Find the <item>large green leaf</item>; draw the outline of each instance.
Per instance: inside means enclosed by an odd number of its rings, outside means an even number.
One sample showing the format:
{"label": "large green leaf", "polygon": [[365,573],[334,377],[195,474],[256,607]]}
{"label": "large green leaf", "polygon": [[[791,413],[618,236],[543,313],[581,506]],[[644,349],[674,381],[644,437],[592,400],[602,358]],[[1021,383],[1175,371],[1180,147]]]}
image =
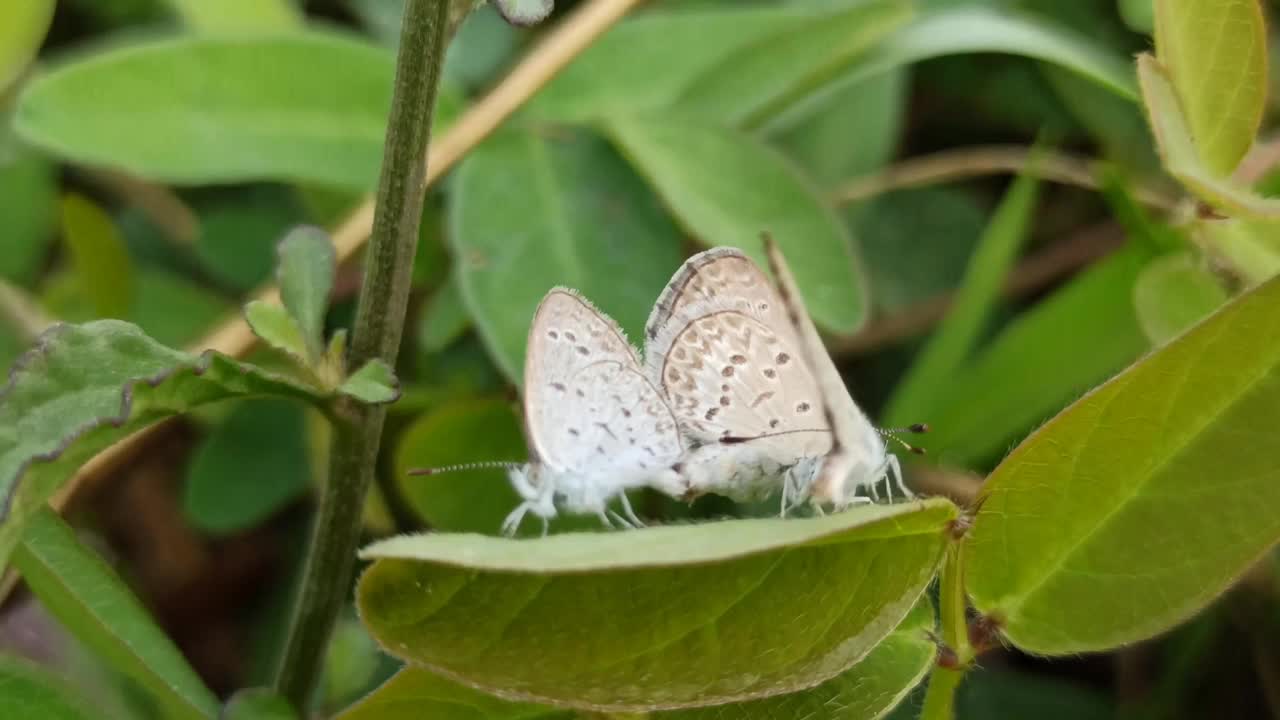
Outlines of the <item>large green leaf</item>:
{"label": "large green leaf", "polygon": [[1104,649],[1141,640],[1166,629],[1202,608],[1280,538],[1280,446],[1273,442],[1275,410],[1280,401],[1280,280],[1273,280],[1244,295],[1068,408],[1017,448],[988,479],[968,545],[967,587],[978,609],[995,620],[1015,645],[1040,654],[1062,654]]}
{"label": "large green leaf", "polygon": [[83,325],[57,325],[42,335],[36,346],[17,361],[5,387],[0,392],[0,566],[4,566],[27,521],[70,476],[74,470],[99,451],[140,428],[164,418],[210,402],[244,395],[274,395],[314,400],[316,391],[212,352],[197,356],[162,346],[128,323],[105,319]]}
{"label": "large green leaf", "polygon": [[949,382],[939,389],[927,419],[933,431],[918,440],[937,463],[975,468],[1002,455],[1029,430],[1050,417],[1082,393],[1111,376],[1149,348],[1135,316],[1132,299],[1135,280],[1150,258],[1145,250],[1131,247],[1096,265],[1014,320]]}
{"label": "large green leaf", "polygon": [[838,675],[869,653],[906,615],[932,577],[943,546],[945,525],[956,516],[955,506],[937,499],[907,504],[864,507],[817,519],[736,520],[611,533],[571,533],[532,541],[457,534],[406,536],[379,542],[361,554],[377,561],[362,577],[357,594],[362,617],[383,647],[393,654],[502,696],[591,709],[625,710],[670,709],[745,700],[805,689]]}
{"label": "large green leaf", "polygon": [[1148,338],[1157,344],[1167,341],[1202,319],[1227,301],[1229,296],[1221,284],[1206,267],[1190,252],[1167,255],[1150,263],[1140,276],[1134,290],[1134,300],[1137,316]]}
{"label": "large green leaf", "polygon": [[78,694],[77,690],[63,680],[55,677],[37,666],[6,655],[0,655],[0,717],[11,718],[38,718],[42,720],[115,720],[111,715],[104,716],[102,709]]}
{"label": "large green leaf", "polygon": [[274,398],[250,400],[238,405],[221,423],[212,429],[195,450],[187,469],[183,503],[186,516],[196,528],[215,534],[235,533],[255,525],[301,494],[308,486],[311,476],[310,460],[305,437],[305,419],[301,408],[294,403]]}
{"label": "large green leaf", "polygon": [[[218,702],[178,650],[116,574],[100,557],[80,543],[72,530],[51,509],[43,508],[32,517],[13,560],[28,586],[39,597],[44,607],[60,620],[72,634],[122,674],[140,683],[167,711],[169,718],[212,718],[218,715]],[[4,717],[36,717],[26,715]]]}
{"label": "large green leaf", "polygon": [[813,96],[834,77],[843,73],[871,47],[910,18],[912,9],[906,0],[868,0],[841,11],[816,16],[803,26],[784,34],[774,35],[742,47],[707,71],[695,76],[674,103],[681,109],[731,125],[758,125],[777,112]]}
{"label": "large green leaf", "polygon": [[787,256],[805,301],[818,324],[832,331],[851,334],[866,320],[867,300],[847,227],[824,201],[816,187],[780,154],[742,132],[698,120],[665,116],[648,119],[615,117],[606,122],[607,130],[656,189],[691,235],[706,246],[727,245],[739,246],[764,265],[760,233],[769,231]]}
{"label": "large green leaf", "polygon": [[[854,83],[896,67],[946,55],[977,53],[997,53],[1021,55],[1061,66],[1127,98],[1136,99],[1137,91],[1128,59],[1094,40],[1038,16],[972,5],[921,12],[916,19],[888,35],[848,70],[833,81],[828,90],[833,91],[843,84]],[[797,107],[794,111],[781,113],[770,121],[770,125],[789,126],[805,108]]]}
{"label": "large green leaf", "polygon": [[[880,717],[920,680],[935,656],[935,645],[928,635],[934,624],[931,604],[922,601],[891,634],[849,670],[808,690],[756,700],[706,707],[654,712],[646,715],[653,720],[752,720],[762,718],[823,718],[829,720],[863,720]],[[476,720],[566,720],[582,716],[554,707],[505,701],[451,681],[422,668],[408,666],[354,706],[338,716],[337,720],[413,720],[424,717],[467,717]]]}
{"label": "large green leaf", "polygon": [[809,175],[824,186],[868,174],[883,167],[893,156],[899,139],[907,94],[909,73],[899,68],[846,87],[821,100],[809,116],[775,138],[786,153],[797,161]]}
{"label": "large green leaf", "polygon": [[116,166],[142,176],[179,183],[212,183],[262,179],[310,180],[359,189],[371,188],[377,176],[392,83],[393,61],[387,50],[342,35],[315,31],[247,37],[187,36],[131,44],[100,52],[66,64],[33,81],[21,96],[14,122],[23,138],[62,157],[79,163]]}
{"label": "large green leaf", "polygon": [[302,16],[291,0],[219,0],[213,3],[202,0],[167,0],[189,28],[197,32],[210,33],[242,34],[250,32],[274,32],[294,29],[302,25]]}
{"label": "large green leaf", "polygon": [[540,117],[562,121],[584,121],[608,114],[623,114],[666,107],[676,100],[696,77],[729,59],[737,50],[773,37],[784,37],[809,24],[815,16],[815,11],[792,6],[777,6],[689,8],[639,13],[614,27],[557,76],[530,101],[529,110]]}
{"label": "large green leaf", "polygon": [[53,18],[55,4],[54,0],[9,0],[0,10],[0,92],[7,90],[9,85],[23,70],[31,59],[35,56]]}
{"label": "large green leaf", "polygon": [[895,392],[885,412],[886,422],[890,426],[917,422],[928,413],[939,388],[954,381],[954,375],[974,351],[998,303],[1005,278],[1015,262],[1029,233],[1038,194],[1038,184],[1031,176],[1023,175],[1014,182],[989,222],[967,266],[963,280],[950,313],[930,339]]}
{"label": "large green leaf", "polygon": [[657,295],[682,259],[680,235],[649,190],[606,142],[585,132],[547,134],[513,130],[495,135],[471,153],[458,171],[450,212],[457,278],[480,334],[507,376],[519,382],[528,328],[536,304],[556,284],[576,288],[637,338]]}
{"label": "large green leaf", "polygon": [[1138,70],[1144,104],[1156,143],[1166,170],[1199,197],[1217,208],[1242,217],[1272,220],[1280,219],[1280,198],[1265,197],[1206,166],[1188,126],[1186,117],[1166,69],[1152,56],[1144,54],[1138,57]]}
{"label": "large green leaf", "polygon": [[1156,47],[1158,60],[1168,71],[1200,159],[1213,175],[1221,177],[1231,173],[1251,146],[1262,119],[1267,90],[1267,37],[1260,0],[1159,0],[1156,4]]}

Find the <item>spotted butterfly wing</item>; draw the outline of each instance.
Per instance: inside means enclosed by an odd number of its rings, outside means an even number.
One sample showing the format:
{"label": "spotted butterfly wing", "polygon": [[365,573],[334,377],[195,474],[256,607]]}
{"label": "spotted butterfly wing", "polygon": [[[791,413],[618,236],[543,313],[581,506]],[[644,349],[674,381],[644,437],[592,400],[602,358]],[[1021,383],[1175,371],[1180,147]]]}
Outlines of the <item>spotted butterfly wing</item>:
{"label": "spotted butterfly wing", "polygon": [[778,487],[778,474],[804,459],[824,456],[831,447],[829,425],[823,416],[818,384],[801,357],[798,337],[775,290],[756,264],[735,248],[716,248],[692,257],[676,272],[657,302],[646,327],[646,361],[649,377],[664,391],[683,432],[703,449],[690,459],[712,458],[718,466],[698,480],[698,467],[690,466],[694,492],[713,491],[739,498],[757,498]]}
{"label": "spotted butterfly wing", "polygon": [[616,323],[571,289],[556,288],[548,292],[536,310],[529,334],[524,377],[524,404],[527,434],[534,460],[570,499],[605,500],[623,487],[642,483],[645,478],[669,468],[685,451],[676,423],[668,404],[643,373],[636,353]]}

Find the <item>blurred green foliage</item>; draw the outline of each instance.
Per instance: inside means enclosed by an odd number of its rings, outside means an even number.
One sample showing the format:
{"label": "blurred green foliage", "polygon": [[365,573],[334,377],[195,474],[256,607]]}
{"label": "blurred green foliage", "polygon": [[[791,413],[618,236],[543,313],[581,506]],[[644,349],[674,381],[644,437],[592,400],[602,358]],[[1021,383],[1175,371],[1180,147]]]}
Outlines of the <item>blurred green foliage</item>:
{"label": "blurred green foliage", "polygon": [[[595,42],[429,192],[416,263],[411,312],[397,373],[402,394],[386,427],[367,535],[434,529],[492,535],[518,499],[500,469],[409,477],[410,468],[526,458],[517,401],[528,323],[538,299],[555,284],[579,288],[637,339],[655,296],[681,261],[698,247],[733,244],[759,256],[758,232],[775,233],[847,380],[873,417],[934,426],[907,478],[923,492],[957,488],[965,501],[1012,447],[1099,384],[1280,271],[1275,182],[1265,183],[1276,105],[1266,105],[1267,59],[1277,46],[1255,0],[1168,0],[1162,24],[1152,0],[660,0],[648,3]],[[163,345],[193,348],[273,275],[278,240],[299,223],[336,228],[377,180],[403,0],[132,0],[121,2],[15,0],[0,8],[0,282],[24,302],[0,301],[0,367],[9,368],[48,320],[127,319]],[[1045,536],[1080,540],[1085,558],[1047,570],[1039,557],[1018,569],[1083,596],[1100,582],[1087,542],[1103,539],[1107,524],[1071,536],[1072,521],[1112,512],[1140,517],[1104,549],[1218,567],[1191,577],[1215,593],[1265,546],[1274,500],[1270,394],[1202,419],[1214,431],[1170,452],[1169,468],[1133,467],[1105,483],[1134,497],[1114,506],[1094,495],[1057,494],[1026,513],[1014,507],[1025,486],[1064,486],[1011,463],[1002,470],[981,539]],[[956,701],[959,718],[1038,717],[1193,717],[1190,692],[1216,662],[1241,670],[1219,677],[1238,717],[1280,716],[1275,631],[1245,654],[1224,646],[1232,630],[1216,620],[1153,642],[1147,649],[1175,659],[1129,671],[1135,651],[1049,663],[1010,647],[965,682]],[[270,556],[301,541],[294,510],[325,467],[307,411],[285,400],[239,399],[173,435],[159,491],[173,501],[143,508],[180,527],[212,555],[248,537]],[[929,607],[922,605],[862,662],[811,691],[714,709],[655,712],[654,718],[866,717],[892,706],[931,661]],[[204,622],[205,606],[181,614],[143,555],[125,553],[115,571],[52,523],[42,545],[19,549],[43,602],[72,601],[87,577],[107,601],[134,588],[172,625]],[[459,26],[444,74],[435,139],[549,32],[513,27],[486,5]],[[212,706],[195,674],[176,693],[164,680],[188,674],[178,653],[133,657],[130,637],[164,637],[142,610],[121,599],[110,624],[72,603],[54,614],[95,641],[102,664],[169,702]],[[191,361],[156,345],[120,351],[86,340],[93,357],[62,377],[81,384],[72,409],[46,404],[40,432],[0,430],[1,449],[66,437],[71,419],[100,419],[118,411],[126,354],[151,360],[153,372]],[[391,718],[464,707],[480,718],[560,718],[576,713],[501,701],[420,670],[406,670],[342,717]],[[99,446],[141,423],[215,399],[280,390],[280,380],[226,365],[148,395],[118,426],[97,425]],[[298,327],[304,366],[314,371],[326,340],[349,327],[359,275],[351,266],[285,297]],[[53,718],[95,717],[88,692],[12,655],[0,633],[0,701]],[[1228,347],[1219,378],[1190,371],[1138,379],[1142,396],[1125,406],[1135,424],[1155,418],[1175,375],[1207,407],[1244,374],[1274,385],[1265,345]],[[1009,555],[982,557],[973,572],[981,608],[1031,608],[1008,627],[1018,644],[1036,652],[1083,648],[1037,622],[1061,608],[1014,593]],[[1085,177],[1063,184],[1030,165],[1016,181],[975,161],[907,179],[894,171],[946,149],[1034,145],[1048,157],[1087,158]],[[324,705],[336,711],[387,677],[369,631],[348,619],[330,655]],[[1079,612],[1165,628],[1201,604],[1182,577],[1127,585],[1113,576],[1111,594],[1147,601]],[[236,580],[244,635],[282,623],[279,566],[273,577]],[[639,492],[631,498],[646,520],[761,515],[774,509],[706,498],[690,510]],[[1262,562],[1224,603],[1269,618],[1280,608],[1280,567]],[[1126,418],[1061,421],[1100,427],[1086,449],[1104,453],[1106,476],[1141,443]],[[1174,543],[1148,549],[1152,515],[1234,544],[1231,558]],[[241,696],[228,717],[274,717],[271,697]],[[350,394],[390,397],[387,369],[375,367]],[[489,582],[481,571],[414,565],[405,576],[468,575],[464,584]],[[75,465],[67,458],[22,511],[31,515]],[[1145,509],[1166,473],[1181,485],[1160,512]],[[235,662],[236,687],[262,682],[258,657]],[[500,618],[497,611],[450,626],[464,640]],[[849,589],[815,565],[795,581]],[[559,518],[552,532],[595,527],[595,519]],[[851,203],[840,194],[853,180],[875,189]],[[1232,26],[1232,42],[1204,43],[1204,31]],[[921,698],[911,696],[892,717],[913,717]],[[1101,230],[1121,239],[1099,250],[1089,239]],[[628,577],[599,602],[626,600]],[[1130,58],[1151,47],[1140,82]],[[83,524],[107,529],[112,520],[89,512]],[[589,2],[561,2],[553,22]],[[1111,648],[1119,632],[1083,645]],[[602,628],[644,637],[649,627]],[[1169,198],[1140,210],[1132,198]]]}

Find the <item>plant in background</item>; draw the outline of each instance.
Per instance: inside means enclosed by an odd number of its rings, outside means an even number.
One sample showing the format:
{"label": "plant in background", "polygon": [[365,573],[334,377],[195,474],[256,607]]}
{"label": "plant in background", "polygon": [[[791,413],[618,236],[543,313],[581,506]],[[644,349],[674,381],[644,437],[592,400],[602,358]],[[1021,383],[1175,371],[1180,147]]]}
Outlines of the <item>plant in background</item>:
{"label": "plant in background", "polygon": [[[1115,48],[1031,13],[999,13],[979,5],[935,8],[898,0],[652,9],[614,26],[635,2],[581,2],[500,82],[472,103],[465,88],[485,85],[517,41],[508,26],[466,1],[406,0],[401,23],[377,3],[352,0],[351,10],[399,53],[306,24],[292,3],[169,3],[187,31],[99,50],[31,74],[14,103],[1,178],[36,198],[0,208],[18,230],[60,213],[67,265],[36,285],[45,251],[34,241],[0,257],[2,316],[27,337],[62,316],[14,364],[0,400],[0,558],[126,692],[96,704],[91,682],[69,684],[22,660],[0,656],[0,717],[288,718],[318,712],[349,720],[425,717],[879,718],[890,712],[948,719],[984,654],[1010,647],[1041,658],[1110,651],[1156,636],[1195,616],[1247,572],[1277,586],[1268,555],[1280,537],[1280,446],[1272,441],[1280,400],[1280,252],[1274,232],[1280,205],[1266,194],[1271,143],[1254,144],[1266,111],[1267,37],[1259,0],[1156,0],[1154,53],[1137,57],[1137,84]],[[747,505],[679,506],[646,496],[639,508],[660,526],[626,532],[576,532],[573,519],[557,519],[548,538],[493,538],[516,498],[499,475],[408,480],[405,468],[514,455],[522,448],[517,419],[495,389],[518,377],[532,307],[551,285],[577,286],[634,330],[693,237],[704,244],[752,245],[765,228],[775,235],[834,354],[919,314],[937,289],[954,288],[945,317],[922,345],[889,357],[911,361],[884,402],[885,425],[929,419],[932,467],[914,466],[917,483],[940,473],[961,490],[914,502],[856,507],[823,517],[778,519]],[[67,491],[130,446],[145,447],[163,419],[192,414],[214,425],[188,473],[188,514],[208,532],[232,533],[258,524],[307,486],[306,469],[328,459],[291,619],[277,611],[262,623],[279,652],[275,670],[218,697],[118,574],[59,515]],[[1025,55],[1044,63],[1042,80],[1115,157],[1104,169],[1051,150],[930,159],[882,173],[902,110],[905,66],[921,59],[983,51]],[[1045,193],[1037,177],[1099,189],[1130,240],[1001,325],[999,307]],[[1020,172],[983,228],[963,200],[917,191],[903,211],[887,201],[836,212],[848,200],[1010,164]],[[13,53],[0,53],[0,85],[20,75],[50,24],[52,2],[16,2]],[[1144,108],[1162,165],[1190,197],[1128,175],[1126,134],[1139,122]],[[75,164],[80,181],[144,210],[143,221],[118,218],[81,193],[55,202],[51,156]],[[199,341],[190,328],[228,305],[183,274],[237,295],[270,277],[275,285],[244,304],[242,315]],[[933,214],[974,230],[972,252],[910,226]],[[920,237],[956,259],[933,276],[902,247]],[[334,225],[333,235],[307,225],[283,233],[274,257],[236,238],[277,233],[302,219]],[[517,26],[545,18],[550,1],[495,3]],[[160,184],[249,183],[253,192],[174,193]],[[368,240],[358,300],[340,268]],[[1275,627],[1259,627],[1258,657],[1275,659]],[[457,164],[455,177],[424,206],[424,191]],[[979,487],[946,467],[991,470]],[[370,640],[402,664],[378,668]],[[1142,23],[1141,3],[1122,3],[1128,22]],[[220,415],[218,402],[261,398]],[[837,154],[854,120],[859,143]],[[244,358],[257,339],[275,353]]]}

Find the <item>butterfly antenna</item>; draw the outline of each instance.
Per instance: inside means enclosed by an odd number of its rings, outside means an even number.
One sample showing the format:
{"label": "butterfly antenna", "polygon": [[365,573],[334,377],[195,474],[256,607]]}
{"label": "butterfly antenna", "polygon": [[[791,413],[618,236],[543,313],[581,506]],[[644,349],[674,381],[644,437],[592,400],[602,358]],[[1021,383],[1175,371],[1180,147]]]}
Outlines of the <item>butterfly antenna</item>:
{"label": "butterfly antenna", "polygon": [[408,474],[415,476],[425,476],[436,475],[450,472],[485,469],[513,469],[521,467],[523,463],[500,461],[486,461],[480,462],[457,464],[433,468],[419,468],[410,470]]}
{"label": "butterfly antenna", "polygon": [[914,424],[909,426],[900,428],[876,428],[876,432],[883,437],[893,440],[901,445],[908,451],[915,454],[922,455],[927,454],[924,449],[909,443],[899,437],[898,433],[903,433],[922,434],[929,431],[929,426],[925,424]]}

